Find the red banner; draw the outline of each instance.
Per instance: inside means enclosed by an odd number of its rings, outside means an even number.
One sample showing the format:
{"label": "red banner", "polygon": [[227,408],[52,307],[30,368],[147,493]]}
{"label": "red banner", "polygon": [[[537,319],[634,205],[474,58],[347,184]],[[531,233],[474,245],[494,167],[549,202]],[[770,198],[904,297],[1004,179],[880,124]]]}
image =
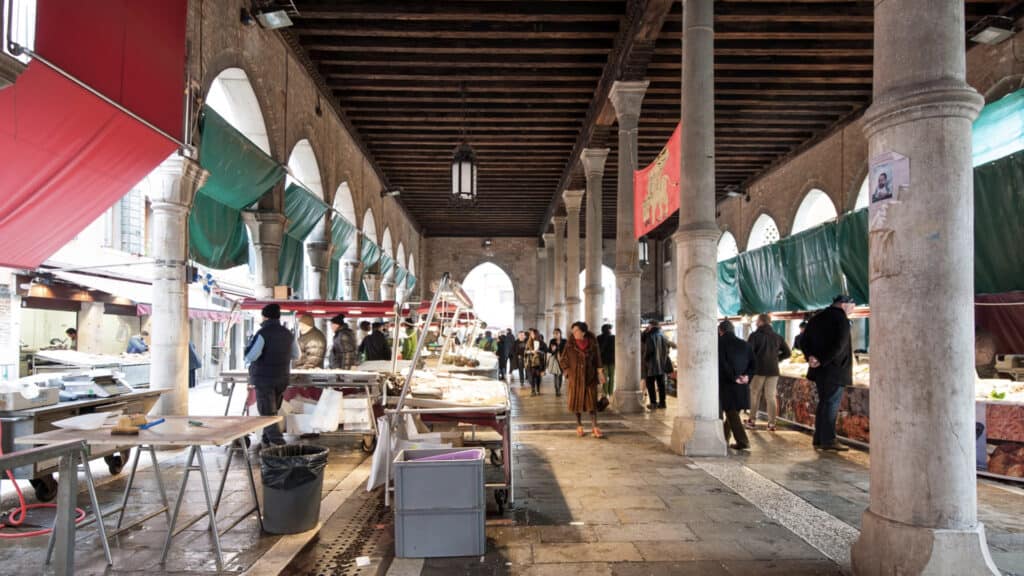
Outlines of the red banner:
{"label": "red banner", "polygon": [[634,177],[634,226],[636,238],[643,237],[661,224],[679,209],[681,124],[677,126],[669,141],[652,163],[642,170],[636,171]]}

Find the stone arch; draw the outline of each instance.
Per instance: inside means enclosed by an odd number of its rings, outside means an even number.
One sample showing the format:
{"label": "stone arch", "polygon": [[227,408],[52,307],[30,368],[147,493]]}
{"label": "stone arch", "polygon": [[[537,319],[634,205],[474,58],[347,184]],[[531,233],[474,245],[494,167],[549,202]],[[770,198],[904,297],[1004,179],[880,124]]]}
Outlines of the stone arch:
{"label": "stone arch", "polygon": [[766,211],[760,213],[751,226],[747,239],[746,252],[755,249],[777,242],[781,236],[775,219]]}
{"label": "stone arch", "polygon": [[[516,286],[512,276],[501,266],[494,261],[485,259],[470,269],[462,279],[462,286],[474,304],[474,308],[479,317],[489,325],[502,328],[515,328],[516,305],[518,298]],[[506,284],[511,291],[511,295],[506,295],[506,291],[502,289]]]}
{"label": "stone arch", "polygon": [[381,236],[381,241],[380,243],[382,251],[389,256],[394,257],[394,246],[390,227],[385,226],[384,232]]}
{"label": "stone arch", "polygon": [[[358,222],[353,195],[347,181],[343,181],[337,188],[334,195],[332,206],[341,216],[351,224],[358,227]],[[357,242],[354,241],[350,243],[342,257],[345,260],[353,261],[357,259]]]}
{"label": "stone arch", "polygon": [[869,187],[868,183],[869,177],[869,173],[868,166],[865,165],[860,173],[861,178],[854,180],[854,187],[848,196],[847,207],[847,211],[854,211],[868,206],[869,202]]}
{"label": "stone arch", "polygon": [[210,92],[215,82],[227,73],[229,77],[237,77],[239,72],[244,76],[261,113],[267,142],[265,147],[259,142],[253,141],[271,157],[279,160],[283,155],[283,145],[274,137],[278,132],[278,120],[272,91],[265,89],[263,83],[255,73],[253,67],[247,64],[241,54],[233,50],[226,50],[213,58],[207,68],[202,90],[205,103],[210,104]]}
{"label": "stone arch", "polygon": [[792,219],[790,230],[790,235],[807,230],[830,220],[834,220],[838,215],[836,204],[828,194],[819,188],[811,188],[803,197]]}
{"label": "stone arch", "polygon": [[361,221],[359,224],[359,229],[363,235],[375,243],[380,245],[376,222],[374,215],[373,207],[370,207],[365,210]]}
{"label": "stone arch", "polygon": [[738,255],[739,251],[737,241],[734,235],[728,231],[724,231],[719,240],[717,247],[717,261],[720,262]]}

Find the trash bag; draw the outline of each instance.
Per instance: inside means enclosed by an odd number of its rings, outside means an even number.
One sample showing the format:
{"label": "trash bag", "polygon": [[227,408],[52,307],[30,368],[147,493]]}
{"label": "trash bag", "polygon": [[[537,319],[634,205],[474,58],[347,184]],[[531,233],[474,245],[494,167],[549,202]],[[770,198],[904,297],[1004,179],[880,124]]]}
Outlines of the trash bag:
{"label": "trash bag", "polygon": [[320,432],[333,432],[337,430],[341,421],[342,411],[342,402],[343,396],[342,392],[334,389],[329,388],[324,390],[313,412],[312,426],[315,431]]}
{"label": "trash bag", "polygon": [[292,488],[306,484],[320,478],[327,463],[329,449],[313,445],[298,444],[294,445],[275,446],[265,448],[260,452],[261,462],[262,484],[268,487],[280,489]]}

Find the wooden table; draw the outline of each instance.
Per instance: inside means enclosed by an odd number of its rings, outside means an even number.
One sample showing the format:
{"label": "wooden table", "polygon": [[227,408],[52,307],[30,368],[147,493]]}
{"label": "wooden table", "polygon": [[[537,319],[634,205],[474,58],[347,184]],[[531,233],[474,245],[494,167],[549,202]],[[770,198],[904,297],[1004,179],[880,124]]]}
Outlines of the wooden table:
{"label": "wooden table", "polygon": [[[112,425],[88,431],[60,429],[19,438],[19,444],[45,445],[62,443],[71,440],[83,440],[90,446],[116,445],[137,447],[128,482],[125,489],[120,507],[107,513],[120,512],[113,536],[131,527],[121,528],[125,508],[135,478],[139,455],[144,447],[150,453],[164,507],[135,523],[143,522],[162,513],[167,514],[168,530],[161,561],[165,561],[173,537],[204,517],[209,516],[211,533],[214,540],[218,570],[224,569],[218,530],[216,524],[216,512],[221,499],[233,456],[234,450],[229,450],[226,464],[215,500],[211,495],[208,474],[201,447],[230,444],[239,446],[245,459],[250,487],[255,507],[242,514],[242,519],[255,510],[262,526],[262,519],[250,456],[241,439],[283,419],[279,416],[192,416],[165,416],[166,421],[150,429],[142,430],[137,436],[111,435]],[[169,513],[167,497],[154,446],[179,446],[189,448],[185,471],[173,510]],[[190,473],[199,471],[207,507],[207,511],[176,531],[177,521]],[[201,422],[202,426],[191,425],[190,422]]]}

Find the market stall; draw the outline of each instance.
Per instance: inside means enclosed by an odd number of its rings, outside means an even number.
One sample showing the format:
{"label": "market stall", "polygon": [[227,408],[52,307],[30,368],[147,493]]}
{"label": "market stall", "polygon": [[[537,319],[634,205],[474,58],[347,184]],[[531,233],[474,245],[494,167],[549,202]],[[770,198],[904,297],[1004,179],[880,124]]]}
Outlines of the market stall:
{"label": "market stall", "polygon": [[40,350],[34,353],[32,359],[32,374],[38,374],[60,372],[66,372],[70,370],[83,370],[108,369],[118,372],[125,383],[133,388],[145,388],[149,386],[150,359],[148,354],[122,354],[118,356],[85,353],[73,350],[55,350]]}

